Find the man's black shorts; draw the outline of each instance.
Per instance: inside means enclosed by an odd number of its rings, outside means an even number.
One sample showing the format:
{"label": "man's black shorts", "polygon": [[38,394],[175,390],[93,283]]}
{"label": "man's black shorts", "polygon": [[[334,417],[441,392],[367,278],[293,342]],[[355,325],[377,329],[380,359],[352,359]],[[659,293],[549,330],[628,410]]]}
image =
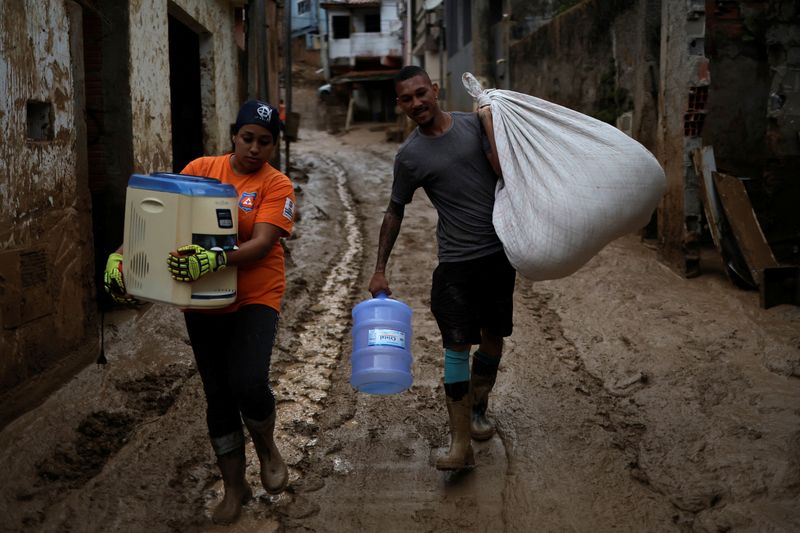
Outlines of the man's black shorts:
{"label": "man's black shorts", "polygon": [[469,261],[440,263],[433,273],[431,296],[431,309],[437,321],[445,347],[462,344],[481,344],[481,328],[486,329],[488,333],[495,336],[506,337],[512,334],[513,296],[516,272],[507,259],[504,252],[500,251],[494,254]]}

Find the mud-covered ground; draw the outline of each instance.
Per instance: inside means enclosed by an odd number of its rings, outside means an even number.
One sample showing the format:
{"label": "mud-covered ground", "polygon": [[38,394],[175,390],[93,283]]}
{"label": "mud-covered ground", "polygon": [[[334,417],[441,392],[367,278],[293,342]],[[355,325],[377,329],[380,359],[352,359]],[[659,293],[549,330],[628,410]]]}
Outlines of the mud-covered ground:
{"label": "mud-covered ground", "polygon": [[[273,387],[278,398],[278,442],[291,468],[290,487],[281,497],[269,498],[259,486],[257,458],[248,443],[248,478],[257,494],[231,531],[512,531],[800,531],[800,309],[786,305],[762,311],[755,293],[738,291],[717,268],[713,252],[707,255],[705,276],[686,281],[670,271],[634,235],[615,241],[574,276],[537,284],[518,277],[514,326],[490,408],[500,430],[490,441],[475,444],[477,467],[465,473],[443,474],[431,466],[448,441],[442,384],[442,354],[437,329],[428,309],[430,278],[435,262],[435,213],[421,191],[410,206],[387,273],[396,297],[413,307],[414,384],[408,392],[390,396],[359,395],[349,386],[350,309],[364,297],[374,263],[377,234],[388,195],[394,150],[380,125],[364,125],[337,137],[305,128],[291,150],[301,218],[288,242],[288,287],[273,359]],[[0,531],[215,531],[209,511],[221,495],[221,483],[206,435],[203,395],[180,312],[164,305],[147,305],[135,310],[118,310],[106,316],[106,367],[88,367],[39,406],[0,431]]]}

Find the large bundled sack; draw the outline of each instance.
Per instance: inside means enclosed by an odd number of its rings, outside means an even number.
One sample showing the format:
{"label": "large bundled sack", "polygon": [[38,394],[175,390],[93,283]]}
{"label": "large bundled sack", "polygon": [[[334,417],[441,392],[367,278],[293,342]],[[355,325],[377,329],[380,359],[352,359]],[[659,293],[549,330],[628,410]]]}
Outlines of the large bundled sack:
{"label": "large bundled sack", "polygon": [[662,168],[653,155],[639,143],[616,128],[586,115],[535,97],[507,90],[483,89],[471,73],[465,73],[462,80],[466,89],[478,102],[478,106],[491,105],[495,141],[502,171],[502,179],[498,180],[493,217],[493,224],[511,264],[525,277],[535,281],[561,278],[575,272],[612,240],[642,228],[647,224],[665,188],[665,176]]}

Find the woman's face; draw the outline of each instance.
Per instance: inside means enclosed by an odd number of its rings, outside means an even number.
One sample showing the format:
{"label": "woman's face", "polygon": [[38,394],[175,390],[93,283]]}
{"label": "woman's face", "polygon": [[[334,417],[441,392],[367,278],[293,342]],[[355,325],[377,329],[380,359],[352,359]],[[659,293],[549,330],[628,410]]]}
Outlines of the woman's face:
{"label": "woman's face", "polygon": [[234,156],[232,160],[232,165],[237,172],[244,174],[252,173],[258,170],[269,160],[275,147],[273,136],[267,129],[261,126],[253,124],[247,124],[242,126],[236,134],[232,138],[234,146]]}

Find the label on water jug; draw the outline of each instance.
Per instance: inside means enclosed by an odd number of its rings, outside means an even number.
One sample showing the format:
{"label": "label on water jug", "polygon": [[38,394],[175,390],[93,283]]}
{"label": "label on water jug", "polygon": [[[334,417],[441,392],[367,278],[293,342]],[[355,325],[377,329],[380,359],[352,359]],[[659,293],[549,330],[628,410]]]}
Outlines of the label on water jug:
{"label": "label on water jug", "polygon": [[368,346],[390,346],[406,349],[406,343],[405,332],[387,329],[370,329],[368,332]]}

